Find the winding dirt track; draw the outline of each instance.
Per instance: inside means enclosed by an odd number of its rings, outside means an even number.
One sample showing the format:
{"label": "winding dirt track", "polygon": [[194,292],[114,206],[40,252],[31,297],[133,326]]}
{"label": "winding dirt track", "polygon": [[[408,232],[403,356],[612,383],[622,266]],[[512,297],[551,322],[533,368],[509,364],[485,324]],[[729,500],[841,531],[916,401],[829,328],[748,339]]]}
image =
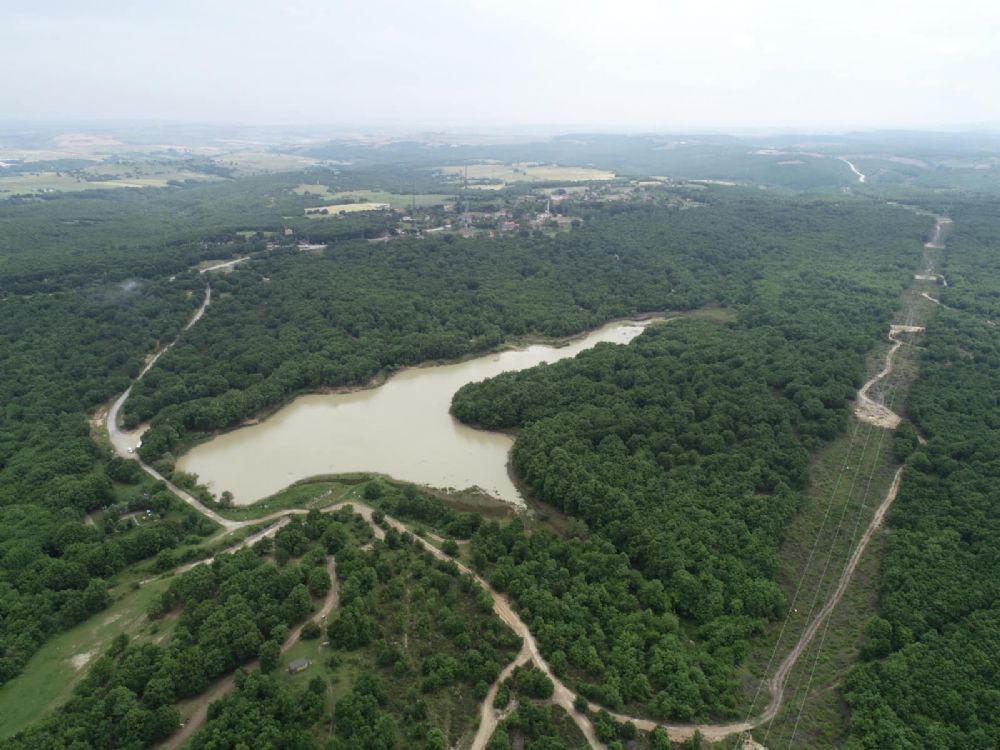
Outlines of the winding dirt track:
{"label": "winding dirt track", "polygon": [[[141,431],[125,432],[119,428],[119,416],[121,408],[130,395],[135,384],[145,376],[163,354],[170,350],[176,344],[176,339],[157,350],[145,365],[132,385],[114,401],[107,414],[105,422],[109,439],[115,452],[123,458],[136,460],[144,471],[158,481],[162,481],[173,494],[227,530],[235,530],[248,524],[244,522],[237,522],[226,519],[211,509],[205,506],[188,493],[174,485],[153,468],[141,460],[138,455],[134,452],[141,438]],[[187,331],[201,319],[211,302],[211,286],[206,284],[204,300],[182,331]]]}
{"label": "winding dirt track", "polygon": [[942,216],[935,216],[936,222],[933,236],[924,246],[929,249],[944,249],[943,237],[946,229],[950,229],[953,224],[953,220],[948,217]]}
{"label": "winding dirt track", "polygon": [[242,262],[250,259],[250,256],[245,256],[229,261],[213,265],[199,270],[200,275],[213,271],[235,266],[236,265]]}
{"label": "winding dirt track", "polygon": [[862,184],[866,182],[866,175],[859,170],[854,163],[853,163],[845,157],[838,157],[838,159],[848,165],[850,169],[858,179],[858,182]]}
{"label": "winding dirt track", "polygon": [[876,426],[891,429],[895,429],[901,423],[901,417],[883,404],[877,402],[870,397],[869,392],[874,385],[892,373],[894,356],[899,348],[904,343],[896,337],[901,333],[912,333],[924,330],[922,326],[892,325],[890,329],[889,338],[893,344],[886,356],[886,360],[883,369],[864,384],[858,393],[854,409],[855,416],[860,420]]}
{"label": "winding dirt track", "polygon": [[480,707],[480,722],[475,736],[469,750],[485,750],[500,721],[506,718],[508,714],[505,710],[498,711],[492,705],[498,691],[499,685],[511,675],[516,667],[526,664],[530,661],[530,654],[526,641],[515,658],[515,659],[503,669],[497,679],[490,687]]}
{"label": "winding dirt track", "polygon": [[[785,683],[790,672],[809,645],[823,622],[839,603],[864,552],[897,494],[902,473],[900,466],[890,487],[844,568],[836,588],[767,683],[772,698],[761,714],[747,721],[722,724],[666,724],[643,718],[608,712],[619,721],[631,721],[642,731],[663,728],[674,742],[690,739],[697,730],[706,739],[713,742],[746,732],[772,719],[783,705]],[[490,689],[481,707],[480,727],[473,741],[472,750],[484,750],[501,716],[492,706],[498,685],[517,665],[531,662],[552,680],[554,687],[552,702],[562,707],[577,725],[591,746],[603,750],[606,746],[599,741],[589,719],[573,708],[576,694],[558,679],[542,656],[534,637],[506,597],[493,589],[485,579],[443,553],[428,540],[414,536],[437,559],[454,563],[462,573],[467,574],[488,592],[494,604],[494,611],[523,641],[523,648]],[[896,428],[901,418],[883,405],[876,403],[868,394],[873,385],[892,373],[894,356],[903,342],[896,337],[901,333],[920,331],[922,327],[893,325],[888,336],[893,344],[886,356],[885,367],[859,390],[855,412],[859,419],[880,427]],[[140,466],[186,503],[228,530],[235,530],[251,524],[274,521],[272,525],[230,549],[235,550],[277,532],[292,515],[307,513],[302,509],[283,510],[258,519],[238,522],[226,519],[168,481],[140,459]],[[204,722],[209,704],[232,689],[231,676],[222,680],[199,699],[195,715],[161,747],[176,748],[185,742]],[[134,436],[124,434],[117,428],[118,412],[132,390],[131,386],[114,403],[107,416],[108,434],[117,453],[126,458],[139,459],[129,448],[134,448]],[[349,504],[371,524],[379,539],[385,534],[372,520],[372,508],[359,501],[343,501],[324,508],[325,513]],[[211,301],[211,288],[207,285],[205,300],[184,330],[188,330],[201,318]],[[337,588],[334,584],[318,617],[324,617],[337,605]],[[157,351],[136,380],[141,379],[163,353],[172,347],[171,343]],[[399,521],[386,515],[385,522],[401,532],[409,530]],[[300,625],[283,644],[282,651],[290,647],[301,631]],[[604,707],[589,703],[591,711]],[[181,567],[188,569],[206,560]]]}

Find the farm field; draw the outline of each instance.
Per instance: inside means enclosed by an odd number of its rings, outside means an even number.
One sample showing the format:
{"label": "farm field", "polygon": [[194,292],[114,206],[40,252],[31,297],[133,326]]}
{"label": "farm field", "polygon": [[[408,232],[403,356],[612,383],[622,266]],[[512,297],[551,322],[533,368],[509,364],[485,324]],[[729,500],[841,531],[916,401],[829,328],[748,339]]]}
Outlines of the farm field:
{"label": "farm field", "polygon": [[148,583],[137,590],[123,589],[120,599],[106,610],[71,629],[52,638],[35,654],[22,674],[0,687],[0,740],[21,731],[38,718],[52,711],[71,697],[73,688],[87,673],[87,667],[99,658],[116,637],[124,633],[134,638],[155,641],[170,633],[163,623],[152,624],[146,615],[149,604],[169,585],[169,579],[165,578]]}
{"label": "farm field", "polygon": [[[6,175],[0,172],[0,197],[10,197],[14,195],[108,189],[159,187],[165,187],[171,181],[211,181],[218,178],[199,172],[174,170],[150,174],[141,173],[108,180],[88,180],[69,173],[46,172],[32,173],[21,173]],[[97,167],[96,171],[108,173],[103,167]]]}
{"label": "farm field", "polygon": [[355,203],[333,204],[324,206],[310,207],[304,209],[306,217],[315,218],[322,218],[330,215],[334,216],[344,214],[373,211],[390,210],[390,204],[386,203],[380,203],[366,202],[364,203]]}
{"label": "farm field", "polygon": [[[442,173],[460,181],[467,172],[471,188],[490,188],[499,183],[536,182],[576,182],[597,180],[602,181],[615,179],[615,173],[610,171],[581,167],[562,166],[554,164],[541,164],[526,162],[516,162],[510,164],[492,163],[471,164],[467,166],[446,166],[438,168]],[[485,184],[474,184],[470,181],[490,181]]]}
{"label": "farm field", "polygon": [[223,153],[214,156],[215,161],[222,165],[234,168],[245,173],[263,173],[301,170],[319,163],[315,159],[297,155],[268,152],[248,151],[235,151],[237,152]]}
{"label": "farm field", "polygon": [[431,206],[450,202],[455,200],[455,195],[433,193],[429,194],[425,193],[406,194],[375,190],[333,191],[326,185],[318,184],[300,184],[291,191],[297,195],[327,199],[334,202],[343,201],[350,203],[377,203],[388,204],[392,209],[403,210],[414,204],[419,207]]}

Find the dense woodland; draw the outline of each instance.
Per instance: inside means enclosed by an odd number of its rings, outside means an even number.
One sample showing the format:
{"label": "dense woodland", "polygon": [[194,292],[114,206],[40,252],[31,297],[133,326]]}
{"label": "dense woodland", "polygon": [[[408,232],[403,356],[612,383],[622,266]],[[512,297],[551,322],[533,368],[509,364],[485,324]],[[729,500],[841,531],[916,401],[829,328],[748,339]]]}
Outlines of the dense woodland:
{"label": "dense woodland", "polygon": [[645,206],[616,206],[591,218],[580,230],[553,238],[538,236],[461,240],[448,237],[390,243],[383,246],[340,244],[314,255],[291,252],[246,264],[217,282],[214,310],[176,346],[138,386],[126,406],[127,424],[153,419],[141,452],[146,460],[168,459],[202,433],[231,427],[301,392],[326,386],[358,384],[402,366],[493,349],[509,337],[534,334],[564,337],[611,319],[641,312],[695,308],[708,304],[747,304],[758,294],[765,276],[770,282],[823,287],[851,284],[874,285],[890,294],[901,286],[912,269],[912,245],[928,222],[901,209],[888,211],[865,202],[775,200],[736,192],[703,209],[671,210]]}
{"label": "dense woodland", "polygon": [[[104,451],[92,438],[86,416],[128,385],[157,341],[175,335],[201,298],[193,290],[152,281],[93,286],[74,291],[16,296],[0,302],[0,470],[0,684],[16,674],[41,642],[52,633],[81,621],[108,604],[105,580],[128,565],[173,546],[192,533],[203,533],[214,526],[156,487],[139,484],[141,471],[131,462],[109,461]],[[109,506],[129,510],[154,508],[165,517],[137,528],[133,523],[89,526],[82,523],[85,514]]]}
{"label": "dense woodland", "polygon": [[515,596],[556,671],[571,678],[588,697],[612,708],[640,708],[662,718],[695,719],[734,709],[734,672],[743,660],[748,639],[768,620],[784,614],[784,596],[773,581],[783,526],[798,507],[798,492],[807,486],[809,453],[846,427],[845,406],[862,380],[863,355],[873,344],[892,302],[862,287],[833,291],[828,284],[764,294],[732,324],[684,319],[654,326],[627,347],[600,346],[571,360],[466,386],[456,394],[452,410],[460,419],[496,429],[519,429],[511,462],[533,496],[584,522],[569,541],[548,534],[524,535],[515,522],[504,529],[483,526],[474,537],[474,558],[488,569],[491,583]]}
{"label": "dense woodland", "polygon": [[995,314],[1000,277],[995,271],[1000,245],[995,208],[986,203],[956,207],[956,232],[949,238],[944,273],[957,281],[946,290],[948,302],[971,312],[939,311],[926,330],[917,379],[908,400],[907,411],[928,441],[911,456],[890,518],[881,584],[880,614],[868,624],[865,664],[849,674],[843,691],[851,708],[850,749],[989,748],[1000,746],[1000,689],[1000,557],[1000,490],[1000,401],[1000,331],[978,316]]}

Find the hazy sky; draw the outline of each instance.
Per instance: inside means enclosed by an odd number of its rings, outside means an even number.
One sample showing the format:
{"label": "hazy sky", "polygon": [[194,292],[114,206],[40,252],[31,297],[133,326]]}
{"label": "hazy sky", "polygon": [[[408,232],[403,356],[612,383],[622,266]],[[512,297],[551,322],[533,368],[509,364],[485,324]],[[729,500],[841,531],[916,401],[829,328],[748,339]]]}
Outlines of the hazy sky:
{"label": "hazy sky", "polygon": [[0,0],[0,119],[148,119],[237,123],[502,128],[518,125],[615,129],[933,127],[1000,123],[1000,2],[972,0],[889,2],[877,0],[572,0],[415,0],[392,2],[381,0]]}

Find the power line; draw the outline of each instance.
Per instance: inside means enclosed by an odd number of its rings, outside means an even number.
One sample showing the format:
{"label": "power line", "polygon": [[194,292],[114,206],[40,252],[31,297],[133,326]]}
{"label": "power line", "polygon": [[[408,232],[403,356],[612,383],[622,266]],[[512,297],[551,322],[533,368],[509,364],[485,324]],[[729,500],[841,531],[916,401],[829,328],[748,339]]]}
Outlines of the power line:
{"label": "power line", "polygon": [[[806,620],[806,627],[807,633],[812,620],[816,605],[823,590],[823,585],[833,557],[847,511],[864,462],[864,458],[872,434],[876,427],[870,426],[866,434],[861,453],[861,457],[855,470],[849,491],[824,566],[819,578]],[[774,720],[777,716],[777,712],[768,723],[764,738],[765,745],[769,735],[774,725]]]}
{"label": "power line", "polygon": [[[787,747],[790,748],[797,732],[816,671],[821,653],[833,618],[834,606],[827,615],[822,635],[818,645],[810,674]],[[868,480],[864,496],[859,507],[854,529],[852,533],[852,540],[857,539],[859,545],[858,531],[864,510],[867,504],[875,474],[878,468],[877,458],[876,463]],[[883,430],[879,440],[876,456],[880,454],[887,430]],[[890,407],[899,391],[894,387],[890,401]],[[850,562],[850,556],[845,564],[845,571]],[[852,549],[856,543],[852,542]]]}
{"label": "power line", "polygon": [[765,669],[763,677],[759,683],[744,721],[748,723],[762,688],[771,672],[772,665],[786,629],[793,613],[806,576],[810,566],[830,513],[837,490],[847,468],[861,422],[858,421],[851,436],[842,466],[830,495],[825,512],[805,565],[799,578],[792,600],[789,605],[783,622]]}

